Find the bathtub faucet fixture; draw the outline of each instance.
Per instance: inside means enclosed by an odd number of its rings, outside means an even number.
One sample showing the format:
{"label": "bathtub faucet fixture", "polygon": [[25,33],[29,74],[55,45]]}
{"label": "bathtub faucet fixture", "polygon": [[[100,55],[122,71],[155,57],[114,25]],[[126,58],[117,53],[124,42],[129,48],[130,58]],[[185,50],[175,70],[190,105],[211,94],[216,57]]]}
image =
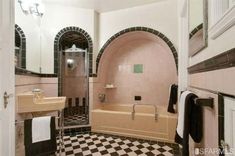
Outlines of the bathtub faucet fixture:
{"label": "bathtub faucet fixture", "polygon": [[155,121],[159,120],[158,119],[157,106],[153,104],[133,104],[132,111],[132,120],[134,120],[135,116],[135,109],[136,105],[147,105],[148,106],[149,105],[154,107],[154,113]]}

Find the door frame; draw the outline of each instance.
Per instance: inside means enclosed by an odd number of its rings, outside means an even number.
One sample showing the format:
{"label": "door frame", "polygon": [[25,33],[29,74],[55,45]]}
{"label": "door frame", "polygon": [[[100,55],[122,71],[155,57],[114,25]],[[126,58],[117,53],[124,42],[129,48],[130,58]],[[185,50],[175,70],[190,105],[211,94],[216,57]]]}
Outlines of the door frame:
{"label": "door frame", "polygon": [[69,26],[71,27],[66,27],[59,31],[56,36],[54,42],[54,73],[57,74],[58,78],[58,96],[62,96],[63,85],[62,80],[63,75],[62,74],[62,70],[61,63],[63,54],[62,49],[60,44],[61,40],[61,39],[66,33],[71,32],[77,33],[83,35],[86,39],[88,44],[88,48],[85,50],[87,51],[85,55],[86,55],[85,61],[86,67],[87,81],[86,83],[87,87],[86,100],[86,104],[88,107],[88,123],[87,125],[83,125],[67,126],[70,127],[77,127],[86,126],[90,125],[91,121],[91,108],[89,95],[90,93],[90,89],[89,78],[93,76],[92,71],[93,73],[93,61],[92,63],[93,57],[93,42],[91,37],[88,32],[79,27]]}
{"label": "door frame", "polygon": [[[5,155],[6,153],[6,156],[14,156],[15,154],[15,96],[14,98],[15,92],[15,71],[14,58],[15,54],[14,49],[15,24],[15,0],[1,0],[2,6],[0,15],[2,19],[2,26],[1,35],[4,36],[5,40],[0,43],[2,47],[3,53],[4,59],[1,65],[4,69],[1,74],[5,81],[3,85],[2,86],[1,96],[0,98],[4,98],[2,93],[6,90],[7,94],[11,94],[13,95],[8,99],[8,103],[7,107],[2,109],[2,114],[4,118],[3,122],[2,122],[8,131],[9,132],[3,133],[5,135],[2,139],[4,145],[5,143],[5,148],[2,150]],[[3,102],[4,101],[0,100],[3,101],[0,103],[2,106]],[[5,53],[9,53],[9,55],[7,54]]]}
{"label": "door frame", "polygon": [[[223,151],[222,145],[221,144],[221,140],[224,140],[225,139],[224,132],[225,128],[224,127],[224,122],[225,124],[224,119],[224,97],[233,98],[235,99],[235,95],[226,94],[224,93],[219,93],[218,96],[218,137],[219,135],[218,140],[218,146],[220,150]],[[224,153],[222,152],[220,152],[219,156],[220,154],[220,156],[224,156]]]}

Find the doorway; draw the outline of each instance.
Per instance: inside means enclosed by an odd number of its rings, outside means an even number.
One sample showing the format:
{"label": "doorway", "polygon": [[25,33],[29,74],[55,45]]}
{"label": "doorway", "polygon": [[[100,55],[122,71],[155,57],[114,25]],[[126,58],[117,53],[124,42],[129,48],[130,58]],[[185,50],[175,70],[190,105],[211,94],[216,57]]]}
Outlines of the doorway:
{"label": "doorway", "polygon": [[89,64],[89,51],[90,47],[89,44],[89,40],[87,40],[86,36],[80,32],[74,31],[68,31],[62,35],[59,40],[59,61],[58,65],[60,70],[58,70],[59,84],[58,90],[59,96],[66,96],[67,98],[66,105],[64,111],[64,125],[67,127],[88,125],[89,123]]}

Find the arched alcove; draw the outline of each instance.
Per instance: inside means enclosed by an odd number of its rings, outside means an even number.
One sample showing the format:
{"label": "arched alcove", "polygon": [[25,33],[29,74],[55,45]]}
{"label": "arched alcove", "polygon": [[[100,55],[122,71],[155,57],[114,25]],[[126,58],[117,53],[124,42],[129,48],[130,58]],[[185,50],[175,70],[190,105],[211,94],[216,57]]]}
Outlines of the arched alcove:
{"label": "arched alcove", "polygon": [[96,60],[96,72],[98,73],[99,66],[100,60],[105,50],[114,40],[127,33],[134,32],[147,32],[154,35],[155,36],[162,39],[167,45],[170,49],[172,53],[173,57],[174,55],[175,63],[178,70],[178,55],[175,47],[168,37],[167,37],[162,33],[158,31],[151,28],[143,27],[132,27],[130,28],[125,29],[121,31],[120,31],[114,35],[104,44],[100,50]]}
{"label": "arched alcove", "polygon": [[[172,43],[165,36],[161,35],[160,36],[148,31],[130,31],[122,34],[108,42],[108,43],[103,50],[101,50],[100,56],[97,60],[97,74],[98,80],[103,88],[97,89],[98,90],[106,95],[106,102],[114,104],[132,104],[135,102],[134,97],[139,96],[143,97],[141,103],[148,104],[153,104],[162,106],[166,106],[168,102],[169,88],[172,84],[177,84],[177,53]],[[113,89],[105,88],[106,84],[113,84],[114,88]]]}
{"label": "arched alcove", "polygon": [[60,62],[62,61],[61,59],[63,47],[62,48],[61,42],[63,42],[62,37],[66,34],[71,33],[83,36],[84,40],[85,38],[87,43],[88,63],[88,68],[89,76],[92,76],[92,70],[93,52],[93,43],[91,38],[89,34],[84,30],[80,28],[76,27],[67,27],[59,31],[55,38],[54,43],[54,73],[58,75],[58,95],[61,95],[62,93],[62,89],[61,82],[62,84],[61,75],[61,66]]}
{"label": "arched alcove", "polygon": [[80,34],[82,34],[86,39],[88,43],[88,47],[87,52],[88,50],[89,67],[89,75],[92,76],[92,71],[93,49],[93,44],[92,39],[88,33],[84,30],[78,27],[66,27],[59,31],[56,36],[54,42],[54,73],[58,74],[59,70],[60,72],[59,59],[59,52],[60,52],[62,47],[60,45],[60,40],[62,36],[66,33],[70,32],[74,32]]}
{"label": "arched alcove", "polygon": [[[85,125],[89,124],[89,88],[88,81],[89,77],[92,73],[92,54],[93,44],[90,35],[85,31],[80,28],[76,27],[68,27],[63,29],[56,35],[54,43],[54,70],[57,75],[58,73],[58,96],[66,96],[67,100],[65,105],[64,114],[64,126],[72,126]],[[83,117],[83,120],[78,120]]]}

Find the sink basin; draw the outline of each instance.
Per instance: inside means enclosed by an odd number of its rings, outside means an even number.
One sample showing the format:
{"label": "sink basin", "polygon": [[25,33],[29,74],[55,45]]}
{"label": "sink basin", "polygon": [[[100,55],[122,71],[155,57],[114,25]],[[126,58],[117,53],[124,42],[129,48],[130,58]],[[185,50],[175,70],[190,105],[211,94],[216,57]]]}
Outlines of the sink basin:
{"label": "sink basin", "polygon": [[64,97],[47,97],[43,98],[37,101],[36,99],[35,104],[47,104],[60,103],[64,103],[66,98]]}
{"label": "sink basin", "polygon": [[32,93],[27,93],[23,94],[17,95],[17,112],[20,113],[38,112],[49,111],[56,111],[64,109],[66,100],[66,97],[49,97],[35,98],[34,94]]}

